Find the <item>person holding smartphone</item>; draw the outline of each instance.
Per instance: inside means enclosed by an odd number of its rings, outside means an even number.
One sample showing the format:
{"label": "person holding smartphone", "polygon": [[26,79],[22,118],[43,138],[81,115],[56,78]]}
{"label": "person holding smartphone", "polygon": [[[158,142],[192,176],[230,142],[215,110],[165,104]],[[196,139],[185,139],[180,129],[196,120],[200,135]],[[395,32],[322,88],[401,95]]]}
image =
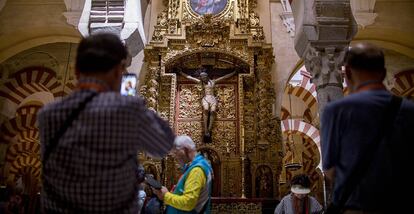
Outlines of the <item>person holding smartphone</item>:
{"label": "person holding smartphone", "polygon": [[188,212],[197,213],[210,213],[209,205],[210,207],[211,188],[213,175],[211,166],[202,154],[197,153],[195,145],[193,141],[189,136],[181,135],[176,138],[174,142],[174,148],[172,151],[173,156],[179,163],[183,170],[183,174],[180,178],[177,184],[171,192],[164,186],[159,189],[153,188],[154,193],[167,205],[166,213],[168,214]]}
{"label": "person holding smartphone", "polygon": [[89,36],[81,40],[77,50],[76,63],[76,74],[78,81],[76,88],[72,93],[60,101],[49,104],[42,108],[38,115],[38,120],[40,135],[42,170],[42,182],[41,199],[42,213],[138,213],[138,189],[136,171],[138,165],[136,156],[139,149],[154,157],[164,157],[172,147],[175,136],[167,122],[163,120],[154,112],[146,108],[142,98],[130,96],[122,96],[120,92],[122,75],[126,69],[127,49],[116,35],[104,33]]}

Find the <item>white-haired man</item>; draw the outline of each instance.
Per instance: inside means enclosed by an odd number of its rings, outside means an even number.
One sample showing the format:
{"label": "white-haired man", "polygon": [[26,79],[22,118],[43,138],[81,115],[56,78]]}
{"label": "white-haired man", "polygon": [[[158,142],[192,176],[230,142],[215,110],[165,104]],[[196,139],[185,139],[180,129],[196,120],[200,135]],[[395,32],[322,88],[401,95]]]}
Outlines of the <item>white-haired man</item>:
{"label": "white-haired man", "polygon": [[185,212],[194,213],[210,213],[209,206],[211,192],[212,174],[212,169],[209,163],[201,154],[197,153],[195,145],[193,141],[189,136],[182,135],[175,138],[172,154],[183,168],[183,174],[174,189],[170,193],[164,185],[160,190],[153,191],[167,206],[167,214],[174,213],[181,213]]}

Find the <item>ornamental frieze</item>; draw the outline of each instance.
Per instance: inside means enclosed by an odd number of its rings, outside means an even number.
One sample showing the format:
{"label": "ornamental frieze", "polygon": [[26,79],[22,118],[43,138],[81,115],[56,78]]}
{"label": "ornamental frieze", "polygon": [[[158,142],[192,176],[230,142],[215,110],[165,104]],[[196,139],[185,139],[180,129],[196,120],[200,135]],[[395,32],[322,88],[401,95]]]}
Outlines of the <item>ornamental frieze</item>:
{"label": "ornamental frieze", "polygon": [[162,60],[162,64],[166,66],[170,66],[170,65],[174,64],[174,62],[182,57],[199,53],[207,52],[218,53],[228,55],[235,57],[248,64],[253,63],[253,56],[250,55],[247,50],[246,47],[242,46],[238,46],[232,47],[227,45],[223,48],[215,47],[208,47],[210,48],[203,47],[199,47],[190,49],[190,48],[186,46],[183,48],[178,50],[170,48],[163,58]]}

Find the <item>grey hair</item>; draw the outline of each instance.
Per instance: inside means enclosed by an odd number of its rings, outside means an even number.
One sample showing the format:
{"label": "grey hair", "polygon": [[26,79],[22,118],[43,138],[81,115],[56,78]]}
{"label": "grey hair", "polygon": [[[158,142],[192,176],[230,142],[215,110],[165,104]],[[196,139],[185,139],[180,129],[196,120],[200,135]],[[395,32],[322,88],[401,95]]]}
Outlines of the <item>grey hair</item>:
{"label": "grey hair", "polygon": [[193,151],[197,150],[196,149],[195,145],[193,141],[189,136],[185,135],[179,135],[181,136],[177,136],[174,141],[174,147],[177,149],[181,149],[185,148],[189,149]]}

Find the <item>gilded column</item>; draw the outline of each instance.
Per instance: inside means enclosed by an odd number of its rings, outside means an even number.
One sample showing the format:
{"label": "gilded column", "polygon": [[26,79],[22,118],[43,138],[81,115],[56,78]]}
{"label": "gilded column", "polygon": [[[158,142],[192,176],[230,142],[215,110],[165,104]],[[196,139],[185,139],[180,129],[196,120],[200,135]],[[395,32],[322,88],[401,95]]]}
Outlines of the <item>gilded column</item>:
{"label": "gilded column", "polygon": [[158,67],[154,67],[150,66],[148,70],[146,84],[144,87],[148,90],[145,93],[145,95],[147,103],[147,107],[153,111],[157,111],[158,105],[159,84],[159,71],[160,71]]}

